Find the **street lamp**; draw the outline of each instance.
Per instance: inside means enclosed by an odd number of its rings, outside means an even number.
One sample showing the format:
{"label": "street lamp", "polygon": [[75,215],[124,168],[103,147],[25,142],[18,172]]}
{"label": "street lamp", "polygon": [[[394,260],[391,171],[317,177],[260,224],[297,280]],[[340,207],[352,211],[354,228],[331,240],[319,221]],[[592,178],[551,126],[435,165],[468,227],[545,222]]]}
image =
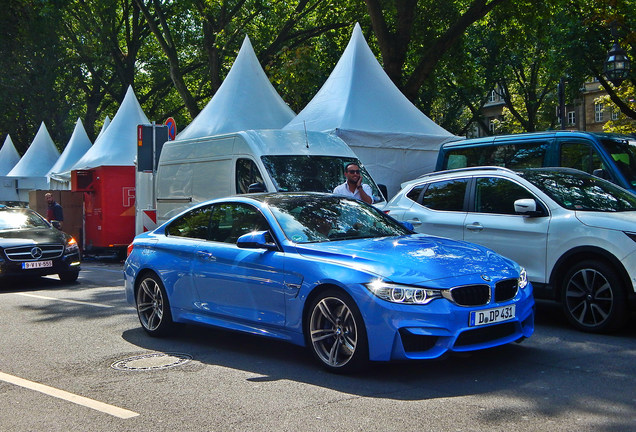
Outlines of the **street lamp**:
{"label": "street lamp", "polygon": [[611,31],[614,39],[614,43],[607,55],[604,66],[604,76],[615,86],[619,86],[629,76],[631,64],[630,60],[626,53],[620,46],[617,39],[616,26],[614,21],[611,25]]}

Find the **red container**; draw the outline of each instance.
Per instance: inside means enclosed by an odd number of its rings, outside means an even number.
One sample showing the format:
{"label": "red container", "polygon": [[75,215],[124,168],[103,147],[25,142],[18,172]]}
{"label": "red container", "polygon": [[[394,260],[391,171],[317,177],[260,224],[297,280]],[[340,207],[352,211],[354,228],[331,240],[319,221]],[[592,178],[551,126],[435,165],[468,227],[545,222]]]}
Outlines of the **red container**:
{"label": "red container", "polygon": [[95,168],[72,171],[71,176],[72,190],[84,192],[84,242],[85,250],[89,252],[110,249],[115,251],[124,250],[132,241],[135,235],[135,166],[101,166]]}

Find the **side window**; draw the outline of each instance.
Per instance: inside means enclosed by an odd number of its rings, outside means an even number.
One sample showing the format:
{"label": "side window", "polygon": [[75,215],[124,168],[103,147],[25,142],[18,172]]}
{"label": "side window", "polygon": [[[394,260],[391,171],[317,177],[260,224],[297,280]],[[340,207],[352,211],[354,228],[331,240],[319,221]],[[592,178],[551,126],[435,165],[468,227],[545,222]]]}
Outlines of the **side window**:
{"label": "side window", "polygon": [[535,198],[532,194],[520,185],[507,179],[494,177],[484,177],[476,179],[475,205],[475,211],[481,213],[511,214],[515,214],[514,207],[514,201],[526,198]]}
{"label": "side window", "polygon": [[519,143],[508,143],[496,145],[484,145],[472,147],[454,149],[449,152],[446,157],[446,169],[450,169],[477,166],[501,166],[513,169],[520,168],[525,168],[540,167],[544,166],[544,159],[549,145],[549,141],[537,141],[527,142],[526,141]]}
{"label": "side window", "polygon": [[422,198],[421,205],[434,210],[449,211],[464,211],[464,200],[468,182],[468,179],[456,179],[437,182],[429,184]]}
{"label": "side window", "polygon": [[427,185],[419,185],[421,186],[416,186],[412,189],[406,194],[407,198],[418,203],[419,197],[422,191],[426,186]]}
{"label": "side window", "polygon": [[212,212],[212,206],[204,206],[193,210],[183,215],[171,223],[166,229],[166,234],[170,236],[184,237],[198,239],[206,239],[208,235],[210,216]]}
{"label": "side window", "polygon": [[253,160],[244,158],[236,160],[236,190],[237,194],[243,194],[248,193],[248,189],[251,184],[258,183],[264,184],[262,176],[257,166]]}
{"label": "side window", "polygon": [[601,158],[591,145],[583,142],[561,142],[560,151],[560,166],[577,169],[591,174],[596,169],[602,168]]}
{"label": "side window", "polygon": [[264,231],[269,229],[267,222],[263,215],[257,209],[250,205],[241,203],[229,203],[215,206],[211,219],[209,240],[213,241],[229,243],[235,243],[241,235],[254,231]]}

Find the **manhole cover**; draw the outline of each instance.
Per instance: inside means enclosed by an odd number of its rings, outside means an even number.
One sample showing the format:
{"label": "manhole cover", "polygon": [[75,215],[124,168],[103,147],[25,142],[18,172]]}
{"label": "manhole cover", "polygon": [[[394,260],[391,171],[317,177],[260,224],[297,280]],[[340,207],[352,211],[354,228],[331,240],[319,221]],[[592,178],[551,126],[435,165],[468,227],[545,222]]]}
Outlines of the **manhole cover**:
{"label": "manhole cover", "polygon": [[116,362],[111,365],[112,369],[129,371],[132,370],[153,370],[164,369],[179,366],[188,362],[192,359],[191,355],[179,353],[151,353],[132,357],[122,360]]}

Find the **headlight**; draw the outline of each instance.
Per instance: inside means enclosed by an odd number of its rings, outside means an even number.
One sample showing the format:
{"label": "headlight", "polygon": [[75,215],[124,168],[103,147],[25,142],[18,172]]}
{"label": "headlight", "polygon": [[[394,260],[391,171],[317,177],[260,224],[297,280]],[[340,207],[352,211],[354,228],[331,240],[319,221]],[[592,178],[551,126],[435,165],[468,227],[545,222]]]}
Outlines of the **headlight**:
{"label": "headlight", "polygon": [[528,284],[527,273],[525,269],[526,268],[521,268],[518,280],[518,287],[522,289],[526,287]]}
{"label": "headlight", "polygon": [[65,253],[67,254],[76,253],[80,250],[76,241],[73,237],[70,237],[67,241],[66,245],[65,246]]}
{"label": "headlight", "polygon": [[389,302],[407,304],[419,304],[417,305],[427,304],[433,300],[442,297],[441,290],[436,289],[424,288],[395,284],[386,282],[379,280],[365,284],[366,288],[378,297]]}

